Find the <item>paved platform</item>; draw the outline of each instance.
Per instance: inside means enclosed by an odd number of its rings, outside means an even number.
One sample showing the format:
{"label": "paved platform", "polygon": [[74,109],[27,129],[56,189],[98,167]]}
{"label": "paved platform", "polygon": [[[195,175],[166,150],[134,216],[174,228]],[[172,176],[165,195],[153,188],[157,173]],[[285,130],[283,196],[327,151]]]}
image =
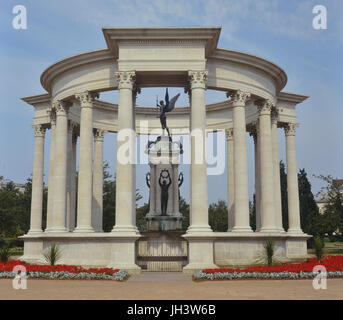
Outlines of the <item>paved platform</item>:
{"label": "paved platform", "polygon": [[217,300],[256,299],[262,300],[281,299],[325,299],[330,300],[343,299],[343,279],[328,279],[326,290],[315,290],[312,286],[312,280],[246,280],[224,281],[210,281],[194,282],[181,273],[164,274],[142,273],[142,276],[134,276],[126,282],[122,282],[90,280],[28,280],[27,290],[15,290],[12,286],[12,279],[0,279],[0,299],[37,299],[42,300],[55,299],[66,300],[81,299],[146,300],[154,300],[158,299],[167,300],[177,299],[184,300],[196,299]]}
{"label": "paved platform", "polygon": [[188,274],[185,274],[181,272],[150,272],[144,271],[139,274],[130,276],[130,278],[126,281],[129,283],[152,283],[157,282],[162,283],[169,282],[167,283],[176,282],[174,283],[183,282],[192,282],[192,275]]}

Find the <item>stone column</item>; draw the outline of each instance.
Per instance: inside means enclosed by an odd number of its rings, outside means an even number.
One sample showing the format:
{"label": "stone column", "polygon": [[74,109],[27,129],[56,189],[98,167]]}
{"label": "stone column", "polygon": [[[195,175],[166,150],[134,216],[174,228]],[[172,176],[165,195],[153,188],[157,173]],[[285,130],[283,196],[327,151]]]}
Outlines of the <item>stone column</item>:
{"label": "stone column", "polygon": [[247,155],[246,140],[246,129],[245,108],[245,104],[251,93],[244,92],[240,90],[235,91],[231,91],[226,94],[232,98],[233,117],[234,147],[234,184],[235,188],[234,197],[234,210],[235,214],[233,232],[252,232],[249,221],[249,206],[248,183]]}
{"label": "stone column", "polygon": [[92,148],[93,138],[93,103],[98,94],[92,92],[86,91],[75,95],[75,96],[80,102],[81,111],[80,122],[80,142],[79,163],[78,186],[77,220],[77,226],[73,232],[94,232],[92,225],[92,156],[93,152]]}
{"label": "stone column", "polygon": [[186,233],[183,237],[187,239],[188,243],[188,264],[183,268],[183,272],[194,272],[194,270],[209,268],[216,268],[214,261],[214,241],[215,237],[208,223],[208,208],[207,165],[205,156],[206,122],[206,115],[205,92],[206,86],[205,82],[208,72],[206,71],[188,71],[191,95],[190,103],[191,107],[190,114],[191,147],[190,186],[190,225]]}
{"label": "stone column", "polygon": [[274,204],[276,224],[277,229],[281,232],[284,232],[282,221],[282,213],[281,192],[280,171],[279,164],[278,141],[278,131],[277,127],[278,121],[278,114],[276,109],[273,109],[272,112],[271,128],[272,134],[272,142],[273,164],[274,190]]}
{"label": "stone column", "polygon": [[31,214],[30,227],[29,234],[42,232],[42,218],[43,196],[43,185],[44,163],[44,152],[45,128],[41,125],[34,125],[35,134],[34,157],[33,169],[32,184]]}
{"label": "stone column", "polygon": [[226,130],[227,146],[227,163],[228,185],[228,231],[232,231],[232,230],[234,226],[234,147],[233,128],[229,128],[231,129]]}
{"label": "stone column", "polygon": [[208,223],[208,198],[207,175],[207,166],[205,156],[206,122],[206,115],[205,92],[206,87],[205,82],[208,72],[206,71],[189,71],[189,75],[191,88],[191,168],[191,213],[191,223],[186,233],[195,233],[212,232],[212,231]]}
{"label": "stone column", "polygon": [[173,213],[177,214],[178,212],[179,214],[179,197],[178,178],[178,165],[176,164],[172,164],[173,176]]}
{"label": "stone column", "polygon": [[70,105],[70,103],[62,101],[57,101],[53,103],[56,110],[56,124],[55,151],[54,174],[54,198],[53,221],[53,225],[51,229],[52,232],[67,232],[66,223],[66,197],[67,175],[67,143],[68,121],[67,116]]}
{"label": "stone column", "polygon": [[49,167],[48,188],[47,211],[47,216],[46,227],[45,231],[48,232],[51,228],[53,224],[53,214],[54,184],[54,170],[55,152],[55,148],[56,117],[55,111],[56,110],[53,109],[49,110],[50,118],[50,126],[51,131],[50,140],[50,152]]}
{"label": "stone column", "polygon": [[289,226],[288,233],[302,233],[300,222],[299,194],[298,185],[297,165],[296,160],[296,152],[295,139],[296,123],[289,123],[285,126],[286,144],[286,151],[287,173],[287,180],[288,202],[288,212]]}
{"label": "stone column", "polygon": [[257,106],[259,114],[259,137],[260,141],[259,145],[260,149],[260,167],[261,189],[261,198],[262,218],[261,232],[274,232],[278,231],[276,227],[275,213],[274,208],[274,195],[273,166],[272,144],[271,131],[271,110],[274,104],[269,100],[259,100],[255,102]]}
{"label": "stone column", "polygon": [[94,158],[93,181],[93,201],[92,224],[94,229],[98,232],[103,232],[103,228],[102,224],[103,218],[103,147],[104,131],[99,129],[94,129]]}
{"label": "stone column", "polygon": [[[135,197],[136,193],[135,178],[135,164],[133,163],[135,158],[135,137],[134,122],[133,87],[135,79],[135,71],[125,71],[123,72],[116,72],[119,92],[118,117],[117,151],[116,178],[116,223],[111,232],[115,232],[134,235],[138,233],[137,227],[134,224],[136,212]],[[123,159],[123,153],[120,149],[126,149],[131,155],[130,159]],[[127,150],[125,146],[128,142],[129,149]]]}
{"label": "stone column", "polygon": [[76,223],[76,177],[77,179],[76,172],[76,155],[77,143],[78,133],[74,131],[72,138],[72,155],[71,162],[70,183],[70,227],[71,231],[73,231],[75,227]]}
{"label": "stone column", "polygon": [[259,145],[259,130],[258,119],[254,124],[254,128],[252,132],[249,134],[253,137],[254,141],[254,153],[255,185],[255,203],[256,225],[256,232],[260,231],[261,227],[261,211],[260,190],[260,164],[259,158],[260,160]]}
{"label": "stone column", "polygon": [[73,172],[72,174],[73,168],[73,135],[75,124],[70,119],[68,122],[68,128],[67,159],[67,184],[66,188],[67,192],[66,217],[66,226],[68,231],[73,231],[73,230],[75,226],[73,222],[72,211],[72,186]]}

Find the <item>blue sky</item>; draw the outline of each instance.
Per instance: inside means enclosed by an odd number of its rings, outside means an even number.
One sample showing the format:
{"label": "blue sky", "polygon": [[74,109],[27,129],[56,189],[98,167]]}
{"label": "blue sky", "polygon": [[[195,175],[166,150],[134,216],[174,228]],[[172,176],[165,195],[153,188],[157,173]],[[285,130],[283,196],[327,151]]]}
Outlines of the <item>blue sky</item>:
{"label": "blue sky", "polygon": [[[57,60],[79,53],[106,47],[101,28],[127,26],[222,26],[218,47],[243,51],[271,60],[283,68],[288,76],[288,84],[284,90],[311,96],[308,100],[298,106],[297,113],[300,127],[296,133],[298,168],[306,168],[315,193],[319,190],[323,183],[311,175],[330,174],[338,178],[343,178],[343,151],[341,138],[343,114],[341,94],[343,88],[342,57],[343,35],[343,2],[339,0],[286,0],[190,0],[156,1],[132,0],[123,1],[109,0],[90,1],[86,0],[51,1],[39,0],[1,0],[0,8],[0,175],[20,183],[32,174],[33,146],[34,140],[32,127],[33,108],[20,101],[20,97],[43,93],[39,78],[44,69]],[[222,176],[209,176],[209,202],[226,199],[226,170]],[[27,8],[27,30],[16,30],[12,28],[13,6],[21,4]],[[319,4],[327,7],[327,30],[316,30],[312,29],[313,7]],[[110,164],[113,173],[115,169],[115,134],[109,134],[105,139],[104,157]],[[161,90],[148,89],[142,92],[137,102],[143,105],[153,104],[157,93],[162,94]],[[248,155],[250,195],[253,191],[253,142],[248,138]],[[144,175],[147,170],[146,166],[137,166],[137,186],[147,201]],[[285,159],[284,135],[279,133],[280,159]],[[223,95],[210,92],[207,98],[208,103],[223,99]],[[101,95],[103,99],[116,101],[117,97],[115,93]],[[187,197],[188,185],[187,180],[180,191]],[[46,157],[48,161],[49,133],[47,135]],[[46,160],[46,178],[49,164]],[[180,99],[180,103],[187,100]]]}

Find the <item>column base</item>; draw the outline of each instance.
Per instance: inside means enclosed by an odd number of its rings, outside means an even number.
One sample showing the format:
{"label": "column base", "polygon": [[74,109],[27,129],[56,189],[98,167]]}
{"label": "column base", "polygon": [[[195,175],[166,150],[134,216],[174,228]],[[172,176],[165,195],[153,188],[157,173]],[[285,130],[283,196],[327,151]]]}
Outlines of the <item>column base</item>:
{"label": "column base", "polygon": [[248,227],[240,227],[236,226],[232,228],[231,231],[232,232],[248,233],[252,233],[253,231],[250,226]]}
{"label": "column base", "polygon": [[95,232],[94,228],[89,226],[78,226],[80,227],[76,227],[73,232],[76,233],[90,233]]}
{"label": "column base", "polygon": [[53,233],[65,233],[69,232],[66,228],[60,227],[58,228],[52,228],[46,232]]}
{"label": "column base", "polygon": [[136,226],[128,225],[127,226],[123,225],[115,225],[111,231],[111,233],[121,234],[126,235],[140,235],[138,228]]}
{"label": "column base", "polygon": [[268,233],[278,233],[280,232],[279,229],[274,228],[262,227],[259,231],[259,232]]}
{"label": "column base", "polygon": [[190,226],[189,226],[186,232],[187,235],[198,234],[204,235],[208,234],[212,234],[213,232],[213,231],[209,225],[192,225]]}
{"label": "column base", "polygon": [[29,235],[33,235],[34,233],[34,235],[43,233],[43,231],[41,228],[40,230],[38,229],[34,230],[36,229],[30,229],[27,234]]}
{"label": "column base", "polygon": [[211,269],[215,269],[219,268],[218,266],[213,263],[198,263],[194,262],[196,263],[190,263],[183,267],[182,272],[186,274],[192,274],[196,271],[198,270]]}
{"label": "column base", "polygon": [[207,233],[203,232],[196,234],[189,233],[182,236],[188,241],[188,259],[189,263],[183,268],[183,273],[192,273],[197,270],[207,269],[214,268],[218,268],[214,262],[214,241],[215,237],[212,231]]}
{"label": "column base", "polygon": [[294,235],[292,234],[299,235],[304,235],[303,231],[300,229],[288,229],[287,232],[287,234],[291,234]]}

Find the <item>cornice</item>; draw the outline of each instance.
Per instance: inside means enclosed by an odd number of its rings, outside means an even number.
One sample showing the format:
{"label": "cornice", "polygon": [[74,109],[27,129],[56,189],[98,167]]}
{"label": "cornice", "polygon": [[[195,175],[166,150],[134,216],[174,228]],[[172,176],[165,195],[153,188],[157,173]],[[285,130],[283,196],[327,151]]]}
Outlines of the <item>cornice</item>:
{"label": "cornice", "polygon": [[280,92],[277,96],[277,102],[286,102],[298,104],[304,101],[309,98],[309,96],[296,94],[292,93],[284,92]]}
{"label": "cornice", "polygon": [[118,58],[118,47],[119,42],[136,41],[140,43],[155,42],[164,41],[162,42],[171,41],[178,41],[179,43],[189,41],[203,41],[205,44],[205,48],[206,56],[210,55],[217,46],[221,29],[221,27],[150,27],[146,28],[104,28],[102,29],[107,46],[113,53],[116,58]]}
{"label": "cornice", "polygon": [[281,91],[285,86],[287,82],[287,76],[284,70],[272,62],[263,58],[253,55],[246,53],[233,50],[223,49],[218,47],[208,59],[214,59],[230,61],[256,68],[263,71],[271,76],[276,81],[277,87],[277,91]]}
{"label": "cornice", "polygon": [[51,81],[60,74],[70,70],[77,67],[91,63],[94,63],[102,61],[110,60],[114,61],[114,57],[112,53],[107,49],[102,49],[79,54],[60,60],[48,67],[42,74],[40,80],[43,87],[46,91],[50,92]]}
{"label": "cornice", "polygon": [[31,96],[21,98],[21,100],[22,100],[27,103],[33,106],[40,104],[47,103],[51,104],[51,98],[50,94],[44,93],[46,94],[42,94]]}

